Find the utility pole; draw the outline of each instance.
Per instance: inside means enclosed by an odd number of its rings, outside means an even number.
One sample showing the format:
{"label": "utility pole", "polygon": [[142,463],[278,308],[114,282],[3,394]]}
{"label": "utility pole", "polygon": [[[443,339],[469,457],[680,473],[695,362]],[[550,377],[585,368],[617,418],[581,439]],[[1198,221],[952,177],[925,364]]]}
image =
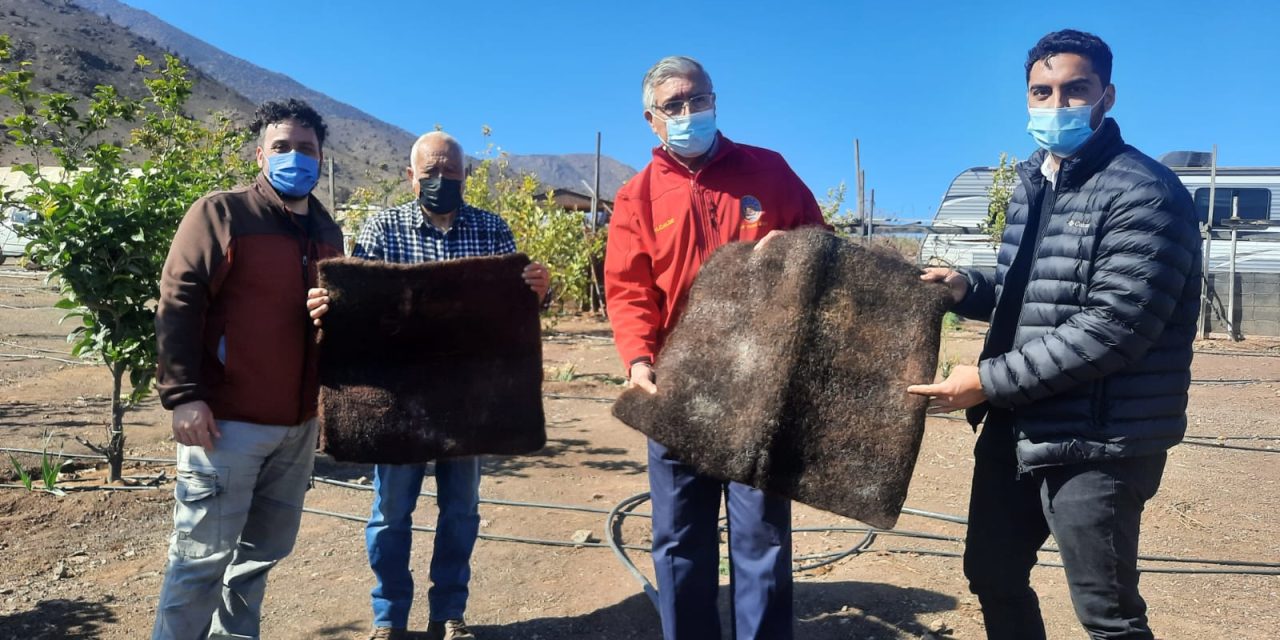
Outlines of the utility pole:
{"label": "utility pole", "polygon": [[336,216],[337,211],[334,181],[334,168],[332,155],[327,158],[328,172],[328,188],[330,200],[330,211]]}
{"label": "utility pole", "polygon": [[863,175],[860,158],[860,141],[856,137],[854,142],[855,150],[855,187],[856,209],[859,220],[863,219],[864,212],[863,207]]}
{"label": "utility pole", "polygon": [[[596,139],[595,170],[594,185],[592,191],[591,214],[591,227],[593,239],[598,230],[598,225],[600,202],[599,193],[600,189],[601,143],[602,137],[601,132],[597,130]],[[598,309],[607,317],[607,311],[600,281],[597,275],[596,260],[592,259],[590,263],[592,290],[599,305]],[[595,310],[595,304],[590,305]]]}
{"label": "utility pole", "polygon": [[597,230],[599,207],[600,174],[601,158],[601,132],[597,130],[596,139],[595,168],[594,185],[592,195],[591,227],[593,232]]}

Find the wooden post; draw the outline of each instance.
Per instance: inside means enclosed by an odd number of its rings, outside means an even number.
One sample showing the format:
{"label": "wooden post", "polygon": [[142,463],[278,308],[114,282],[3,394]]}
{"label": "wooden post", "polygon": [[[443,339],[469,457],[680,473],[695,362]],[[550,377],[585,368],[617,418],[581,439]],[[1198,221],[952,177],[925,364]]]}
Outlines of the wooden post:
{"label": "wooden post", "polygon": [[1230,338],[1234,341],[1239,341],[1243,339],[1236,322],[1236,297],[1235,293],[1238,229],[1239,218],[1238,216],[1239,192],[1234,190],[1232,194],[1231,239],[1229,258],[1229,270],[1228,281],[1229,291],[1228,314],[1228,328]]}
{"label": "wooden post", "polygon": [[1212,304],[1209,285],[1210,277],[1213,219],[1216,196],[1216,169],[1217,147],[1215,143],[1212,148],[1208,213],[1204,228],[1205,236],[1202,257],[1202,278],[1200,332],[1201,339],[1209,339],[1212,314]]}
{"label": "wooden post", "polygon": [[875,201],[875,193],[874,189],[870,189],[870,200],[867,213],[867,240],[868,244],[871,244],[873,240]]}
{"label": "wooden post", "polygon": [[856,209],[859,224],[865,224],[864,218],[863,193],[863,174],[860,159],[860,143],[859,139],[855,138],[855,187]]}

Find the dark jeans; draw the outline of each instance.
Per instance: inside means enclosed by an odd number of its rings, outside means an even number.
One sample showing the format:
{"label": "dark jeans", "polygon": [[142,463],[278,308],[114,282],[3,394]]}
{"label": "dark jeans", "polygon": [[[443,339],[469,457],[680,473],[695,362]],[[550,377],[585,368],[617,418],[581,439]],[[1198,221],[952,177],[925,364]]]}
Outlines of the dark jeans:
{"label": "dark jeans", "polygon": [[671,457],[665,447],[651,440],[649,444],[649,474],[651,493],[653,542],[652,554],[658,585],[658,596],[663,635],[666,640],[720,640],[721,630],[717,601],[719,566],[719,508],[722,500],[726,500],[734,636],[735,640],[790,640],[793,636],[793,583],[791,569],[791,501],[739,483],[726,483],[701,474]]}
{"label": "dark jeans", "polygon": [[1144,505],[1158,490],[1167,455],[1163,454],[1043,468],[1019,475],[1016,463],[1013,429],[1006,421],[990,419],[977,440],[964,565],[971,591],[979,598],[989,639],[1043,640],[1045,633],[1036,595],[1028,581],[1039,549],[1051,532],[1060,551],[1076,616],[1093,639],[1152,639],[1147,622],[1146,605],[1138,591],[1139,575],[1136,568],[1140,522]]}

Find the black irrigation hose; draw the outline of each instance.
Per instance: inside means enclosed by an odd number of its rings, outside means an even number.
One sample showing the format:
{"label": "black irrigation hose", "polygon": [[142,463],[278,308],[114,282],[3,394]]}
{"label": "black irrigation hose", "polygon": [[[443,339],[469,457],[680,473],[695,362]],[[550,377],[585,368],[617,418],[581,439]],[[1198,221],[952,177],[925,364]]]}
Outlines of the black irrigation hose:
{"label": "black irrigation hose", "polygon": [[[56,490],[68,493],[75,492],[102,491],[125,491],[152,490],[158,488],[153,486],[103,486],[95,485],[93,486],[57,486]],[[0,485],[0,489],[26,489],[25,485],[19,484],[4,483]],[[51,493],[51,490],[44,488],[42,484],[38,485],[34,481],[30,491],[39,492]]]}
{"label": "black irrigation hose", "polygon": [[1240,350],[1221,350],[1195,349],[1193,353],[1200,354],[1230,356],[1258,357],[1269,358],[1275,358],[1280,357],[1280,353],[1259,352]]}
{"label": "black irrigation hose", "polygon": [[[625,554],[625,550],[650,551],[647,547],[620,544],[615,531],[620,532],[622,518],[630,515],[645,517],[649,514],[633,513],[634,507],[650,499],[650,493],[646,492],[625,499],[606,512],[601,508],[550,503],[481,499],[484,503],[606,514],[605,542],[576,542],[479,533],[480,539],[562,547],[610,548],[624,565],[641,584],[647,596],[656,604],[656,590]],[[800,556],[799,560],[821,560],[820,562],[794,567],[793,571],[812,570],[870,550],[877,537],[883,535],[951,542],[962,542],[961,538],[941,534],[904,530],[885,530],[853,526],[795,527],[792,532],[856,532],[864,534],[864,538],[854,546],[838,551]],[[1139,555],[1138,560],[1160,562],[1206,564],[1235,568],[1185,568],[1141,567],[1140,572],[1176,574],[1280,575],[1280,563],[1268,562]],[[967,519],[958,516],[904,507],[902,513],[926,518],[967,525]],[[887,548],[885,552],[944,557],[962,557],[961,553],[915,548]],[[358,522],[367,522],[366,517],[303,507],[304,512]],[[153,490],[157,487],[141,486],[133,487],[91,486],[62,488],[67,491],[126,490]],[[372,487],[317,476],[316,481],[336,486],[371,491]],[[124,460],[173,464],[174,460],[145,458],[126,458]],[[0,451],[40,454],[44,451],[0,447]],[[102,459],[102,455],[64,454],[63,457]],[[415,524],[412,530],[434,533],[434,528]],[[24,485],[0,484],[2,489],[26,489]],[[1038,566],[1061,567],[1060,563],[1038,562]],[[1041,551],[1056,552],[1054,547],[1042,547]],[[427,496],[434,496],[434,492],[421,492]]]}
{"label": "black irrigation hose", "polygon": [[1247,446],[1232,445],[1220,443],[1200,441],[1200,439],[1184,439],[1182,444],[1209,448],[1268,453],[1280,453],[1280,448],[1247,447]]}
{"label": "black irrigation hose", "polygon": [[[155,489],[155,486],[96,486],[59,486],[55,489],[65,493],[80,492],[141,492],[141,490],[148,490]],[[31,487],[32,492],[52,493],[50,489],[45,489],[44,483],[38,484],[32,482]],[[0,484],[0,489],[26,489],[28,485],[4,483],[6,484]]]}
{"label": "black irrigation hose", "polygon": [[793,573],[814,570],[837,562],[851,556],[857,555],[869,549],[876,539],[877,531],[869,529],[865,534],[863,539],[853,546],[841,551],[828,554],[821,554],[796,559],[811,559],[826,558],[816,562],[793,567]]}
{"label": "black irrigation hose", "polygon": [[[1262,569],[1243,568],[1239,569],[1191,568],[1139,567],[1140,573],[1161,574],[1189,574],[1212,575],[1280,575],[1280,568]],[[882,550],[889,553],[954,558],[962,558],[964,554],[957,552],[904,548],[887,548]],[[1062,563],[1041,561],[1036,563],[1036,566],[1052,568],[1063,568]]]}
{"label": "black irrigation hose", "polygon": [[1280,379],[1192,379],[1190,384],[1197,385],[1205,385],[1209,386],[1218,385],[1238,385],[1261,384],[1271,384],[1280,383]]}
{"label": "black irrigation hose", "polygon": [[[603,514],[611,514],[611,509],[557,503],[525,502],[495,499],[481,498],[480,503],[508,506],[537,508]],[[316,476],[312,479],[319,483],[365,491],[372,492],[374,487],[337,480],[321,476]],[[436,492],[422,491],[418,495],[429,497],[437,497]],[[632,513],[637,517],[651,517],[646,513]]]}
{"label": "black irrigation hose", "polygon": [[[479,533],[477,538],[494,541],[513,542],[546,546],[602,548],[608,546],[602,542],[584,542],[580,543],[571,541],[509,536],[494,534]],[[362,523],[367,523],[369,518],[356,515],[303,507],[302,512],[307,513]],[[429,533],[435,533],[435,528],[423,525],[412,525],[410,530]],[[647,550],[646,548],[633,545],[625,548],[636,550]]]}
{"label": "black irrigation hose", "polygon": [[544,393],[543,397],[556,400],[581,400],[598,402],[603,403],[612,403],[616,401],[616,397],[582,396],[569,395],[549,393]]}
{"label": "black irrigation hose", "polygon": [[[42,455],[46,454],[52,457],[68,459],[92,459],[106,461],[105,456],[98,454],[88,454],[66,453],[61,452],[55,453],[51,451],[21,448],[16,448],[0,447],[0,452],[13,453],[20,453]],[[121,460],[125,462],[144,462],[148,463],[172,465],[177,463],[174,459],[149,458],[133,457],[125,457]]]}
{"label": "black irrigation hose", "polygon": [[657,590],[644,574],[640,572],[636,566],[625,553],[625,547],[619,543],[615,530],[620,532],[622,521],[622,517],[629,513],[637,505],[650,499],[650,492],[643,492],[624,499],[615,505],[606,518],[605,535],[605,543],[628,571],[640,584],[643,592],[650,600],[655,609],[660,609]]}
{"label": "black irrigation hose", "polygon": [[[1152,562],[1173,562],[1217,565],[1224,568],[1200,567],[1140,567],[1138,571],[1146,573],[1181,574],[1254,575],[1280,575],[1280,563],[1139,555],[1138,560]],[[793,567],[793,571],[811,570],[871,550],[871,544],[877,536],[885,535],[955,542],[963,542],[960,538],[938,534],[901,530],[882,530],[851,526],[847,527],[803,527],[792,529],[793,532],[827,532],[840,531],[865,533],[863,540],[850,548],[826,554],[816,554],[800,557],[809,560],[827,558],[824,562]],[[650,581],[642,574],[619,547],[613,534],[628,510],[649,499],[648,492],[625,499],[619,503],[610,515],[606,527],[607,534],[606,541],[613,549],[615,554],[641,585],[645,592],[656,605],[656,591]],[[957,558],[963,557],[962,553],[927,549],[894,547],[880,550],[890,553]],[[956,516],[912,509],[914,515],[965,524],[967,519]],[[1061,563],[1038,561],[1037,566],[1062,568]],[[1054,547],[1043,547],[1040,551],[1057,552]]]}
{"label": "black irrigation hose", "polygon": [[1240,436],[1224,435],[1197,435],[1189,434],[1184,437],[1187,438],[1206,440],[1257,440],[1280,441],[1280,436],[1264,435],[1244,435]]}

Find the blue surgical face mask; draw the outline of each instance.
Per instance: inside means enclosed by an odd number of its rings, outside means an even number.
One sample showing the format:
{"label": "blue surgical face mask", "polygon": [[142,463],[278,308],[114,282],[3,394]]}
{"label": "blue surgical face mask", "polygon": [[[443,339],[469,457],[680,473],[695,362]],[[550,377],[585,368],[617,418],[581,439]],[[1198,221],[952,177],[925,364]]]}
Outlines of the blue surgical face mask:
{"label": "blue surgical face mask", "polygon": [[680,116],[672,116],[665,119],[667,136],[665,144],[670,151],[684,158],[696,158],[706,153],[711,147],[715,140],[717,130],[714,109]]}
{"label": "blue surgical face mask", "polygon": [[1039,146],[1059,157],[1066,157],[1075,153],[1093,133],[1091,123],[1093,110],[1106,96],[1102,96],[1097,103],[1075,107],[1055,108],[1028,108],[1030,116],[1027,130]]}
{"label": "blue surgical face mask", "polygon": [[308,195],[319,181],[319,160],[302,153],[294,151],[267,156],[267,177],[272,185],[283,198],[299,199]]}

